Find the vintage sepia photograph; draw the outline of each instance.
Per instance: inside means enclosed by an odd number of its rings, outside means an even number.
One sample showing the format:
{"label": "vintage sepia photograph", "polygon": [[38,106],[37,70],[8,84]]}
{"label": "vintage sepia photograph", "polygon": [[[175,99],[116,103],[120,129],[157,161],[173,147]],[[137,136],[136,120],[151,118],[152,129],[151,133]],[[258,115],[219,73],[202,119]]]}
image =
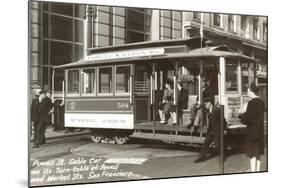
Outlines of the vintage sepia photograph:
{"label": "vintage sepia photograph", "polygon": [[29,0],[28,5],[28,91],[29,122],[28,127],[29,158],[28,181],[30,187],[128,181],[184,177],[189,178],[198,176],[268,172],[268,16],[262,15],[193,11],[185,7],[180,10],[126,6],[57,2]]}

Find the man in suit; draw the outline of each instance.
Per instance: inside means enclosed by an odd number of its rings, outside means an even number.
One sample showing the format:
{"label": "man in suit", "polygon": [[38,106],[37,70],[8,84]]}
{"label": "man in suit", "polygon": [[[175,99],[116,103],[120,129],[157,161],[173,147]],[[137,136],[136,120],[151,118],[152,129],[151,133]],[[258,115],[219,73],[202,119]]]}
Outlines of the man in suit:
{"label": "man in suit", "polygon": [[[203,144],[198,158],[193,162],[197,163],[206,160],[206,156],[209,150],[210,146],[214,141],[215,144],[217,153],[219,154],[220,152],[220,148],[221,128],[221,109],[213,105],[213,99],[209,98],[211,97],[206,97],[204,100],[204,105],[207,110],[207,118],[208,130]],[[224,127],[226,124],[225,119],[223,125]]]}
{"label": "man in suit", "polygon": [[177,109],[178,114],[177,115],[177,120],[179,124],[179,120],[182,118],[183,110],[186,109],[187,109],[188,103],[188,92],[187,90],[183,88],[182,82],[179,81],[177,84],[178,92]]}
{"label": "man in suit", "polygon": [[45,126],[44,127],[43,126],[44,130],[42,130],[42,144],[45,144],[46,142],[45,134],[47,126],[52,124],[51,120],[51,116],[53,112],[53,108],[54,106],[53,102],[51,98],[52,92],[49,90],[44,91],[46,92],[45,97],[46,105],[44,106],[48,109],[45,110],[48,111],[48,121],[47,121]]}
{"label": "man in suit", "polygon": [[40,144],[43,144],[44,142],[45,133],[46,127],[48,123],[49,119],[49,111],[48,102],[46,98],[46,92],[43,90],[42,89],[39,93],[39,97],[34,99],[32,102],[31,113],[31,117],[32,123],[34,127],[34,144],[33,148],[38,148]]}

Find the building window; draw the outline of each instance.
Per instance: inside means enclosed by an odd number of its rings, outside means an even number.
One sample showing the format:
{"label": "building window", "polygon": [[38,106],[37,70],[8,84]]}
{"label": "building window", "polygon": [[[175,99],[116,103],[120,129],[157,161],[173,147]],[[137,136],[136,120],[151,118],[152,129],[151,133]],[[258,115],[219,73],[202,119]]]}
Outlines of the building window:
{"label": "building window", "polygon": [[52,12],[64,15],[73,16],[73,4],[67,3],[52,3],[48,4],[51,5],[51,12]]}
{"label": "building window", "polygon": [[97,22],[98,20],[97,29],[97,46],[111,46],[113,43],[113,8],[111,7],[106,7],[100,6],[98,7]]}
{"label": "building window", "polygon": [[234,15],[228,15],[228,30],[231,31],[235,31],[234,28]]}
{"label": "building window", "polygon": [[241,68],[242,84],[242,93],[246,94],[249,86],[249,64],[247,63],[243,63],[241,64]]}
{"label": "building window", "polygon": [[67,94],[73,94],[78,95],[79,93],[79,80],[80,82],[79,75],[79,71],[78,69],[76,70],[69,70],[67,73]]}
{"label": "building window", "polygon": [[213,25],[216,26],[221,27],[221,15],[219,14],[214,14],[213,19]]}
{"label": "building window", "polygon": [[237,67],[238,69],[237,63],[233,62],[227,62],[226,65],[226,81],[225,79],[226,92],[230,92],[231,93],[236,92],[234,93],[238,92],[238,80]]}
{"label": "building window", "polygon": [[111,67],[108,67],[104,68],[99,68],[99,93],[103,94],[107,94],[112,93],[112,69]]}
{"label": "building window", "polygon": [[268,34],[267,27],[267,23],[263,23],[263,38],[264,42],[267,42],[267,32]]}
{"label": "building window", "polygon": [[150,40],[150,35],[151,21],[151,17],[152,11],[148,9],[137,9],[131,8],[129,9],[128,10],[127,22],[128,24],[128,43],[136,42],[140,42],[148,40]]}
{"label": "building window", "polygon": [[258,40],[259,38],[258,23],[259,20],[258,19],[254,19],[253,22],[253,39],[254,39]]}
{"label": "building window", "polygon": [[129,90],[130,86],[129,88],[130,71],[130,66],[117,66],[116,69],[116,93],[127,93],[131,92]]}
{"label": "building window", "polygon": [[82,72],[82,94],[90,94],[94,95],[95,93],[96,88],[95,79],[95,69],[91,68],[93,69],[83,69]]}
{"label": "building window", "polygon": [[198,20],[202,19],[201,18],[200,13],[198,12],[193,12],[193,19]]}
{"label": "building window", "polygon": [[241,33],[242,37],[248,37],[248,35],[246,31],[247,29],[247,17],[245,16],[241,16],[241,23],[240,27],[241,29]]}
{"label": "building window", "polygon": [[50,57],[49,55],[51,65],[60,65],[72,62],[73,58],[72,59],[73,53],[73,45],[69,43],[60,42],[50,41]]}
{"label": "building window", "polygon": [[[51,15],[50,20],[50,29],[49,38],[62,40],[71,41],[73,40],[73,20],[70,18],[63,17],[55,15]],[[50,35],[51,33],[51,37]]]}

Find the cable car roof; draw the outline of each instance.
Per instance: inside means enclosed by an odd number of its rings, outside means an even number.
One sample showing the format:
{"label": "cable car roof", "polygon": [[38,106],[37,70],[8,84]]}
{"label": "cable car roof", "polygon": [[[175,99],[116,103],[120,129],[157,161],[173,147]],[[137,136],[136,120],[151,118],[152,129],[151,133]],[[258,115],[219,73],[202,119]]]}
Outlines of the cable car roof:
{"label": "cable car roof", "polygon": [[257,60],[248,56],[235,52],[224,45],[219,45],[221,46],[214,46],[194,49],[187,52],[180,52],[166,53],[159,55],[152,56],[138,57],[119,58],[115,59],[95,60],[96,61],[92,60],[91,61],[83,59],[78,60],[78,61],[67,64],[52,67],[56,69],[85,66],[99,65],[117,63],[122,63],[131,62],[129,63],[140,61],[147,61],[151,62],[151,60],[155,60],[176,59],[183,59],[188,60],[212,58],[224,57],[227,58],[236,58],[252,62],[256,62]]}

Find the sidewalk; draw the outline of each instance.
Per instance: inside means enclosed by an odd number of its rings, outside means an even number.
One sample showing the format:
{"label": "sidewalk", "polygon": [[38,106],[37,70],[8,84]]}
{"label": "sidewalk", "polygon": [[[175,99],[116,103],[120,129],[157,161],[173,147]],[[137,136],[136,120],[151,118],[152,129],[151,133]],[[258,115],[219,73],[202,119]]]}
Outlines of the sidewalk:
{"label": "sidewalk", "polygon": [[[69,133],[65,133],[65,130],[53,130],[53,127],[48,127],[46,130],[46,131],[45,135],[47,140],[61,138],[65,138],[73,136],[86,135],[91,133],[89,129],[75,129],[73,132],[69,131],[67,132]],[[34,130],[31,137],[31,141],[35,140],[34,139]]]}

